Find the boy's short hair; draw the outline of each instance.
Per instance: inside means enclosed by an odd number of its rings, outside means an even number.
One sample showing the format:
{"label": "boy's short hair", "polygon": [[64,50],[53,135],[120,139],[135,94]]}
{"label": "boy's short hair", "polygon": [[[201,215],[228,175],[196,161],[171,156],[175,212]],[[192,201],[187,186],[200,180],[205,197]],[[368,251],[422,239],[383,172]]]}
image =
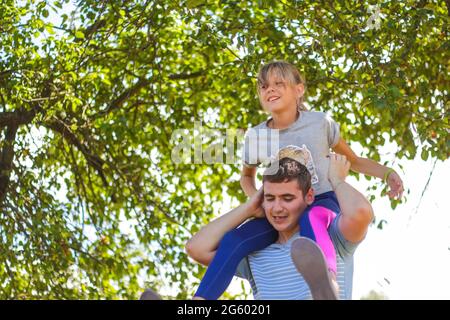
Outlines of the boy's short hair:
{"label": "boy's short hair", "polygon": [[271,164],[265,171],[263,175],[263,184],[265,181],[274,183],[289,182],[293,180],[297,180],[299,188],[305,196],[311,187],[311,175],[306,166],[297,161],[293,159],[288,157],[284,157],[271,163]]}

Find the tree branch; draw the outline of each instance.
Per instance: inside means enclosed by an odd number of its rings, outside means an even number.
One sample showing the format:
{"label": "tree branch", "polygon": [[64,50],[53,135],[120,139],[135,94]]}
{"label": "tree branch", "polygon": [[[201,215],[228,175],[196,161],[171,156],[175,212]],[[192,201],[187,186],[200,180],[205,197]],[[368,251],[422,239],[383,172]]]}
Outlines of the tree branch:
{"label": "tree branch", "polygon": [[4,143],[0,156],[0,209],[2,206],[3,200],[5,199],[12,169],[12,164],[14,156],[14,143],[18,127],[18,125],[11,125],[6,128],[5,139]]}
{"label": "tree branch", "polygon": [[409,224],[413,215],[416,215],[420,206],[424,195],[428,187],[432,176],[435,169],[436,164],[438,160],[438,158],[436,158],[434,162],[427,181],[423,190],[422,191],[418,204],[416,207],[414,214],[410,215],[408,223]]}
{"label": "tree branch", "polygon": [[94,24],[87,28],[84,32],[85,38],[89,39],[97,30],[105,26],[106,24],[106,20],[101,18],[94,23]]}
{"label": "tree branch", "polygon": [[91,153],[87,146],[81,142],[77,137],[63,121],[59,119],[57,119],[50,122],[44,123],[44,126],[58,133],[70,144],[75,146],[84,156],[88,164],[95,169],[98,173],[104,185],[107,186],[108,184],[103,172],[102,166],[106,162],[98,156]]}
{"label": "tree branch", "polygon": [[140,79],[135,85],[130,88],[127,89],[109,104],[109,105],[105,110],[101,111],[96,115],[98,116],[102,116],[107,114],[112,111],[120,108],[127,100],[128,99],[138,93],[140,89],[146,86],[151,82],[146,79]]}
{"label": "tree branch", "polygon": [[7,126],[19,126],[21,125],[30,123],[36,115],[36,111],[34,110],[28,110],[30,111],[22,110],[15,110],[17,111],[7,112],[1,112],[0,115],[0,128]]}
{"label": "tree branch", "polygon": [[[0,159],[0,209],[1,207],[6,195],[12,169],[12,164],[14,157],[14,143],[17,131],[20,125],[27,124],[31,122],[38,112],[42,112],[42,109],[38,102],[34,102],[32,106],[31,110],[19,109],[12,112],[4,112],[0,113],[0,129],[6,126],[5,140],[3,143]],[[42,93],[42,97],[50,97],[51,93],[51,88],[50,83],[52,82],[51,77],[45,84]]]}
{"label": "tree branch", "polygon": [[199,71],[191,73],[184,73],[168,75],[170,76],[168,78],[172,80],[182,80],[194,78],[202,76],[206,74],[206,70],[203,70]]}
{"label": "tree branch", "polygon": [[[53,100],[58,98],[58,96],[52,96],[54,97],[48,96],[50,97],[44,97],[29,99],[24,99],[22,100],[29,103],[33,102],[37,102]],[[56,93],[59,95],[62,95],[68,93],[65,91],[64,91]]]}

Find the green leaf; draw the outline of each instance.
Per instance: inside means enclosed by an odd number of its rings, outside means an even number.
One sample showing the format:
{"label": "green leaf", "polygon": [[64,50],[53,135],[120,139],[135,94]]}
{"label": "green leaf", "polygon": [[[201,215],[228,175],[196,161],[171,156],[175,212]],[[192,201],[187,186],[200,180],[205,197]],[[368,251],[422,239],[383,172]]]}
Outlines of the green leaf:
{"label": "green leaf", "polygon": [[399,87],[394,86],[390,86],[389,89],[391,95],[395,98],[397,98],[401,96],[401,94],[398,88]]}
{"label": "green leaf", "polygon": [[75,33],[75,37],[80,39],[84,39],[85,37],[84,33],[81,31],[76,31]]}
{"label": "green leaf", "polygon": [[286,11],[286,17],[291,20],[297,19],[298,15],[299,14],[297,10],[292,8],[288,8]]}
{"label": "green leaf", "polygon": [[192,9],[201,5],[205,3],[205,0],[187,0],[186,2],[186,6],[190,9]]}
{"label": "green leaf", "polygon": [[48,25],[48,23],[45,27],[46,31],[50,34],[55,34],[55,32],[52,25]]}
{"label": "green leaf", "polygon": [[378,229],[383,229],[384,224],[388,223],[387,222],[387,221],[383,219],[381,220],[380,220],[377,226]]}
{"label": "green leaf", "polygon": [[422,160],[427,161],[428,157],[429,154],[427,150],[423,149],[421,153],[421,156]]}

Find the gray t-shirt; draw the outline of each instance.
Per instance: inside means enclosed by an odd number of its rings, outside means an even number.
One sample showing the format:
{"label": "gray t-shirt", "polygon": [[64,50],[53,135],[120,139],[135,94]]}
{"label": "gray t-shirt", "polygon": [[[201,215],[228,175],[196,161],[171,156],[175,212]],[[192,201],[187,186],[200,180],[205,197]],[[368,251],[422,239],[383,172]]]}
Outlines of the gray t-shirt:
{"label": "gray t-shirt", "polygon": [[306,146],[311,154],[317,176],[313,181],[313,186],[316,195],[333,190],[327,178],[328,174],[329,158],[326,157],[330,151],[338,142],[340,137],[339,126],[333,119],[323,112],[307,111],[302,111],[299,117],[290,127],[281,130],[268,128],[266,121],[248,130],[245,139],[243,154],[244,165],[253,167],[263,164],[267,165],[271,159],[275,157],[279,149],[290,145],[294,145],[300,147]]}
{"label": "gray t-shirt", "polygon": [[[239,265],[235,275],[250,281],[255,300],[304,300],[311,299],[311,294],[308,286],[303,278],[295,267],[290,254],[291,243],[300,236],[296,234],[284,244],[279,244],[275,243],[262,250],[254,252],[242,260]],[[338,222],[341,215],[338,215],[331,224],[328,231],[336,251],[337,255],[337,281],[339,285],[339,295],[341,300],[350,300],[352,296],[353,266],[353,255],[359,243],[352,243],[346,240],[338,228]]]}

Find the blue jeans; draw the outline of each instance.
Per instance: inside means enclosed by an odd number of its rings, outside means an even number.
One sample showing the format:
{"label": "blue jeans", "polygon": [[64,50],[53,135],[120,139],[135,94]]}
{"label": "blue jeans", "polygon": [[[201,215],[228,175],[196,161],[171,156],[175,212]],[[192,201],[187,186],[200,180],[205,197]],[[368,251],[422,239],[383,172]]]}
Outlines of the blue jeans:
{"label": "blue jeans", "polygon": [[[215,300],[219,298],[228,287],[232,279],[241,260],[253,252],[264,249],[273,243],[278,239],[278,233],[268,221],[266,218],[258,218],[247,222],[225,234],[220,243],[213,259],[200,283],[195,296],[210,300]],[[314,202],[306,208],[299,220],[300,228],[300,235],[316,241],[315,235],[309,219],[309,213],[311,209],[316,206],[321,206],[332,211],[336,214],[340,214],[340,208],[335,193],[331,191],[316,196]]]}

